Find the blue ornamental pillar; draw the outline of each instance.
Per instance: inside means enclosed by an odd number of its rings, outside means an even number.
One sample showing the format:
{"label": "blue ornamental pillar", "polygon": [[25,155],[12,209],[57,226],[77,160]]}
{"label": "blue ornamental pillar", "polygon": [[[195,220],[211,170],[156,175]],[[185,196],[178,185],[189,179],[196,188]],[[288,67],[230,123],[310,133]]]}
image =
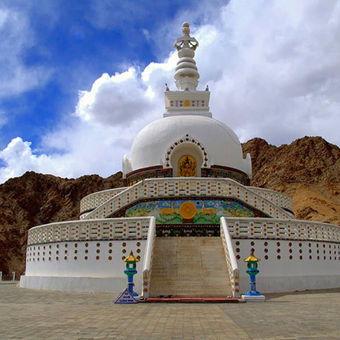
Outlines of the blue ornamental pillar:
{"label": "blue ornamental pillar", "polygon": [[134,288],[133,276],[138,273],[137,272],[136,267],[136,263],[139,262],[139,258],[134,257],[132,250],[130,254],[128,257],[124,258],[124,262],[126,262],[126,268],[124,272],[127,275],[128,279],[128,288],[127,288],[116,298],[115,303],[118,304],[133,304],[138,303],[138,299],[135,298],[138,297],[138,294],[134,292],[133,288]]}
{"label": "blue ornamental pillar", "polygon": [[243,260],[247,263],[247,269],[246,273],[250,276],[250,286],[249,290],[246,294],[242,295],[242,299],[248,301],[256,301],[263,302],[266,298],[260,293],[256,290],[256,276],[259,272],[258,267],[258,262],[261,260],[254,256],[254,252],[252,249],[249,257]]}
{"label": "blue ornamental pillar", "polygon": [[126,262],[126,268],[124,272],[127,275],[128,279],[128,289],[131,295],[136,296],[138,296],[138,294],[134,292],[133,288],[134,288],[133,276],[138,273],[137,272],[136,267],[136,263],[139,262],[139,259],[134,256],[132,251],[131,251],[129,256],[124,259],[124,262]]}

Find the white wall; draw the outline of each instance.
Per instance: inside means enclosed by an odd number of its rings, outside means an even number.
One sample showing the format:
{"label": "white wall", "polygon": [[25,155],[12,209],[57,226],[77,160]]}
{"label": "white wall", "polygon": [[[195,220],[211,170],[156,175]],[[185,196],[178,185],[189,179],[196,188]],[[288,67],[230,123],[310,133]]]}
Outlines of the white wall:
{"label": "white wall", "polygon": [[269,292],[273,292],[340,287],[340,243],[308,241],[257,240],[243,239],[233,239],[233,245],[240,271],[240,292],[243,293],[249,290],[249,276],[246,274],[247,264],[242,260],[248,257],[252,248],[255,248],[255,256],[260,259],[259,266],[260,273],[257,276],[257,289],[262,293]]}
{"label": "white wall", "polygon": [[[87,285],[84,280],[80,284],[81,278],[94,279],[107,279],[111,279],[112,282],[116,282],[120,288],[122,280],[126,282],[125,267],[122,257],[128,256],[132,249],[135,256],[140,256],[140,262],[137,263],[137,273],[134,278],[137,292],[141,293],[142,287],[142,266],[146,240],[124,240],[122,241],[97,241],[75,242],[64,242],[30,246],[27,248],[26,269],[26,279],[21,280],[28,288],[32,288],[32,282],[34,281],[33,285],[43,285],[47,289],[59,289],[52,286],[61,287],[59,282],[63,282],[68,286],[74,286],[70,283],[70,279],[78,281],[80,285]],[[48,277],[57,277],[54,284]],[[29,277],[36,277],[36,280],[30,281]],[[36,289],[42,289],[37,286]]]}

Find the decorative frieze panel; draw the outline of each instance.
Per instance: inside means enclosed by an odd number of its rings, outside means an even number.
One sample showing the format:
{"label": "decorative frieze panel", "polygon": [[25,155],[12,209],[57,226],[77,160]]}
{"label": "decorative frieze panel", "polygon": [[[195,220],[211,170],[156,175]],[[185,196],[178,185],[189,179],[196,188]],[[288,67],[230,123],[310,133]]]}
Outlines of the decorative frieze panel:
{"label": "decorative frieze panel", "polygon": [[246,204],[235,199],[217,198],[213,199],[207,198],[187,197],[184,199],[177,198],[171,199],[167,198],[161,199],[150,199],[139,202],[126,207],[116,213],[113,217],[126,217],[149,216],[155,216],[157,224],[179,224],[183,223],[204,224],[220,224],[220,216],[231,217],[269,217],[260,211]]}
{"label": "decorative frieze panel", "polygon": [[216,237],[220,236],[220,226],[215,224],[210,224],[194,225],[188,224],[190,225],[180,224],[176,225],[172,224],[166,225],[158,225],[156,228],[156,233],[157,237],[212,237]]}
{"label": "decorative frieze panel", "polygon": [[172,177],[173,173],[172,169],[164,169],[161,165],[159,166],[155,166],[148,168],[140,169],[131,173],[127,174],[126,178],[126,182],[128,186],[134,185],[138,182],[147,178],[163,178]]}
{"label": "decorative frieze panel", "polygon": [[201,171],[201,176],[204,177],[225,178],[230,178],[244,185],[249,185],[250,181],[249,176],[244,173],[238,170],[226,167],[212,165],[210,168],[202,168]]}

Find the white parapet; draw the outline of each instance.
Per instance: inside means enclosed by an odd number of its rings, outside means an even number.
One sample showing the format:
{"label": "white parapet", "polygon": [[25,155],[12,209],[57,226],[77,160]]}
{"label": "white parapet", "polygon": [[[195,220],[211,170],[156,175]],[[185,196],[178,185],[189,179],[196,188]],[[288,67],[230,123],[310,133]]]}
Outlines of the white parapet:
{"label": "white parapet", "polygon": [[338,226],[326,223],[301,220],[289,219],[263,218],[230,217],[229,217],[225,217],[230,235],[234,238],[263,239],[276,240],[301,240],[305,241],[309,240],[313,241],[340,242],[340,227]]}
{"label": "white parapet", "polygon": [[231,236],[240,274],[240,292],[244,293],[249,290],[249,277],[246,273],[247,266],[243,259],[249,256],[250,251],[254,249],[256,257],[260,259],[259,266],[260,272],[257,276],[257,286],[260,293],[275,292],[284,292],[311,289],[322,289],[340,287],[340,227],[325,223],[298,220],[253,218],[223,218],[226,222],[230,236]]}
{"label": "white parapet", "polygon": [[141,295],[143,288],[143,269],[142,265],[144,261],[146,245],[148,237],[154,238],[155,230],[155,222],[153,217],[136,217],[134,218],[125,218],[60,222],[36,227],[29,230],[26,260],[26,273],[20,278],[20,286],[25,288],[91,292],[102,291],[117,293],[121,292],[127,281],[124,271],[125,267],[124,259],[131,251],[141,260],[137,264],[137,274],[134,279],[136,291]]}
{"label": "white parapet", "polygon": [[273,190],[265,188],[262,188],[250,186],[247,188],[249,189],[256,193],[272,202],[278,206],[282,208],[289,209],[287,210],[293,211],[293,208],[292,199],[289,195]]}
{"label": "white parapet", "polygon": [[80,200],[80,213],[81,215],[92,210],[106,202],[108,200],[116,195],[126,189],[126,187],[118,187],[120,188],[115,188],[101,191],[92,193],[84,197]]}

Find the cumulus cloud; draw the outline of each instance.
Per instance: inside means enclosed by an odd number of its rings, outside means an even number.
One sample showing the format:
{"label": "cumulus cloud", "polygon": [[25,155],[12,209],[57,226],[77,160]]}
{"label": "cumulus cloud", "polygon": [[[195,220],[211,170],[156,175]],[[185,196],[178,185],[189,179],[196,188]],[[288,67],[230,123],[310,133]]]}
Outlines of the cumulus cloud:
{"label": "cumulus cloud", "polygon": [[78,177],[85,174],[99,174],[103,176],[108,176],[115,172],[121,170],[121,155],[127,152],[131,135],[123,136],[119,129],[111,127],[95,126],[91,126],[85,123],[79,123],[45,136],[43,142],[44,146],[43,150],[32,149],[31,143],[23,140],[19,137],[14,138],[0,153],[0,159],[4,165],[0,170],[0,184],[10,178],[18,176],[29,170],[41,173],[47,173],[65,177]]}
{"label": "cumulus cloud", "polygon": [[197,52],[197,62],[200,68],[201,80],[210,83],[212,92],[211,106],[215,117],[232,126],[243,140],[255,137],[262,137],[275,144],[288,143],[294,139],[306,135],[321,135],[333,143],[340,144],[338,129],[339,124],[340,84],[340,42],[338,38],[340,31],[340,1],[324,2],[319,0],[294,2],[280,1],[233,1],[221,10],[221,15],[213,25],[200,27],[197,32],[201,45]]}
{"label": "cumulus cloud", "polygon": [[30,148],[31,143],[26,141],[24,142],[20,137],[16,137],[8,144],[6,148],[0,151],[0,159],[7,165],[0,168],[0,183],[6,180],[9,178],[17,176],[23,173],[28,170],[43,171],[44,163],[49,163],[52,159],[46,155],[37,156],[32,153],[31,146]]}
{"label": "cumulus cloud", "polygon": [[90,91],[80,91],[78,104],[76,110],[76,115],[85,121],[97,122],[114,126],[125,124],[136,118],[145,116],[152,107],[152,97],[151,93],[147,91],[147,87],[140,80],[137,75],[135,68],[131,67],[125,72],[116,74],[110,77],[107,73],[104,74],[94,82]]}
{"label": "cumulus cloud", "polygon": [[[202,25],[193,27],[192,33],[201,43],[195,56],[201,77],[199,88],[203,89],[207,83],[211,90],[211,111],[215,117],[232,127],[243,141],[253,137],[262,137],[275,144],[290,143],[293,139],[308,135],[319,135],[340,146],[340,138],[338,132],[340,95],[340,1],[304,0],[297,2],[288,2],[284,0],[268,1],[254,1],[238,0],[222,6],[206,17]],[[157,63],[151,63],[142,69],[135,65],[123,72],[112,75],[104,74],[93,83],[91,89],[81,91],[74,115],[54,131],[44,136],[39,150],[32,150],[30,144],[18,138],[12,140],[0,155],[6,166],[0,169],[0,181],[20,174],[27,170],[52,173],[63,176],[77,176],[89,173],[98,173],[105,176],[121,169],[122,155],[128,152],[134,137],[140,129],[153,119],[160,118],[164,110],[163,95],[165,81],[174,90],[173,71],[177,57],[168,45],[165,60]],[[174,39],[181,33],[178,26],[173,32]],[[191,13],[191,19],[195,22],[195,13]],[[164,40],[159,42],[164,50]],[[172,27],[173,23],[168,23],[167,27]]]}

